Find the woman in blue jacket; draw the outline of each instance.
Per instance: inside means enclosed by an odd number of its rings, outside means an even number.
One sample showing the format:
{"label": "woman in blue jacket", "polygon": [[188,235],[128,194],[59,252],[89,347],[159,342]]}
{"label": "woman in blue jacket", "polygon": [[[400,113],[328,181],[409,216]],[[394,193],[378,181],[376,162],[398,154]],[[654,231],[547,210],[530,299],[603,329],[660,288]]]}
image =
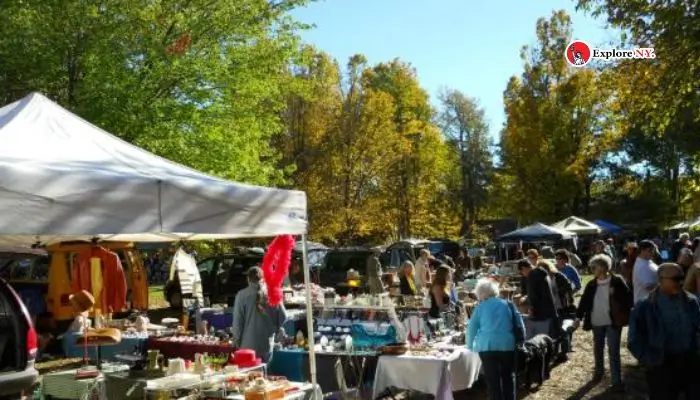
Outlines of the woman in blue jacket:
{"label": "woman in blue jacket", "polygon": [[486,379],[490,400],[514,400],[516,395],[516,376],[515,372],[516,358],[516,336],[519,340],[525,337],[523,320],[512,303],[500,298],[498,284],[489,279],[478,280],[475,290],[476,295],[480,302],[475,309],[468,323],[466,343],[467,348],[478,353],[482,362],[483,369]]}

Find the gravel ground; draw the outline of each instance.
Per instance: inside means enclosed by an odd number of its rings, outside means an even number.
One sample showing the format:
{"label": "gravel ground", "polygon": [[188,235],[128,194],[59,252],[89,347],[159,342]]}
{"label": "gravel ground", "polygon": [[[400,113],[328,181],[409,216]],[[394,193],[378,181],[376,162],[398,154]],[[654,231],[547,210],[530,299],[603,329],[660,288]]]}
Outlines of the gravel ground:
{"label": "gravel ground", "polygon": [[[636,361],[626,349],[626,328],[623,332],[623,348],[621,352],[623,375],[623,379],[626,389],[625,394],[614,394],[607,391],[611,385],[609,374],[607,369],[608,363],[606,354],[606,375],[603,381],[597,384],[589,382],[593,371],[593,350],[592,333],[579,330],[574,334],[574,352],[569,355],[569,360],[554,367],[551,374],[551,378],[547,381],[537,390],[519,393],[518,399],[529,400],[545,400],[614,399],[641,400],[646,399],[646,385],[643,372],[637,365]],[[485,386],[481,384],[471,390],[459,393],[455,400],[483,400],[487,399]]]}
{"label": "gravel ground", "polygon": [[[521,392],[517,395],[519,400],[571,400],[588,399],[615,400],[619,399],[632,400],[646,400],[646,384],[643,371],[626,348],[627,344],[627,329],[625,328],[622,334],[621,356],[623,380],[626,389],[624,394],[609,393],[611,383],[608,367],[607,353],[605,357],[605,365],[606,371],[605,378],[597,384],[591,381],[594,366],[592,333],[578,329],[574,334],[574,352],[569,354],[569,361],[555,366],[551,373],[551,377],[539,389],[528,392]],[[485,384],[480,383],[471,390],[459,393],[454,400],[487,400]],[[582,280],[583,287],[591,279],[592,275],[583,275]]]}

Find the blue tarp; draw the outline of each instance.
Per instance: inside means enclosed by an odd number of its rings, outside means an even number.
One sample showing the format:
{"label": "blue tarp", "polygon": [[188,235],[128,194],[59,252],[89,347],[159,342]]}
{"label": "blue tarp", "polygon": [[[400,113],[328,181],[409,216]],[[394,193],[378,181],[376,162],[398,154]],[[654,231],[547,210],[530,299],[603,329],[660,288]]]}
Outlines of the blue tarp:
{"label": "blue tarp", "polygon": [[616,225],[606,221],[597,219],[599,220],[592,221],[597,225],[600,226],[604,231],[612,233],[618,233],[624,230],[620,227]]}

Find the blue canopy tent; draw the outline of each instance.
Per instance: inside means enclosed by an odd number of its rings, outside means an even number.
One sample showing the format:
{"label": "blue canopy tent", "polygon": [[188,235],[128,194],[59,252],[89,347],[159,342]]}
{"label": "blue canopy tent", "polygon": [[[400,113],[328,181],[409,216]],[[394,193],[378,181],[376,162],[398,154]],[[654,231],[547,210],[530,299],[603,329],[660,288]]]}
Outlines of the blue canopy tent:
{"label": "blue canopy tent", "polygon": [[606,221],[598,219],[593,221],[596,225],[600,226],[604,231],[611,233],[618,233],[622,232],[622,228],[616,225]]}

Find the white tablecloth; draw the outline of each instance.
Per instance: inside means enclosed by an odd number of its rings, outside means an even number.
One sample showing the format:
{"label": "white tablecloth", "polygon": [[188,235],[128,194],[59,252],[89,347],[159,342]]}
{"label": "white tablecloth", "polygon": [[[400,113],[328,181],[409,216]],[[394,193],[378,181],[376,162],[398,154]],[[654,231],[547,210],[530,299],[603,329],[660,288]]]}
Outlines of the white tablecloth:
{"label": "white tablecloth", "polygon": [[[317,384],[315,388],[311,383],[304,383],[299,386],[299,390],[293,393],[285,395],[284,400],[309,400],[322,399],[323,397],[320,387]],[[245,396],[241,394],[237,394],[226,397],[227,400],[244,400]]]}
{"label": "white tablecloth", "polygon": [[392,386],[397,388],[416,391],[434,395],[437,400],[453,400],[452,392],[469,389],[478,378],[481,364],[478,354],[467,350],[461,346],[456,348],[450,359],[440,359],[429,357],[423,357],[407,355],[399,356],[379,356],[376,372],[372,397],[376,397],[385,389]]}
{"label": "white tablecloth", "polygon": [[[104,377],[102,373],[95,378],[75,379],[76,369],[45,374],[42,378],[42,399],[50,398],[69,399],[80,400],[86,398],[92,398],[91,393],[96,394],[98,398],[104,399],[106,395],[105,391],[106,389]],[[125,365],[111,364],[105,363],[103,367],[103,372],[107,373],[111,372],[128,371],[129,367]]]}

